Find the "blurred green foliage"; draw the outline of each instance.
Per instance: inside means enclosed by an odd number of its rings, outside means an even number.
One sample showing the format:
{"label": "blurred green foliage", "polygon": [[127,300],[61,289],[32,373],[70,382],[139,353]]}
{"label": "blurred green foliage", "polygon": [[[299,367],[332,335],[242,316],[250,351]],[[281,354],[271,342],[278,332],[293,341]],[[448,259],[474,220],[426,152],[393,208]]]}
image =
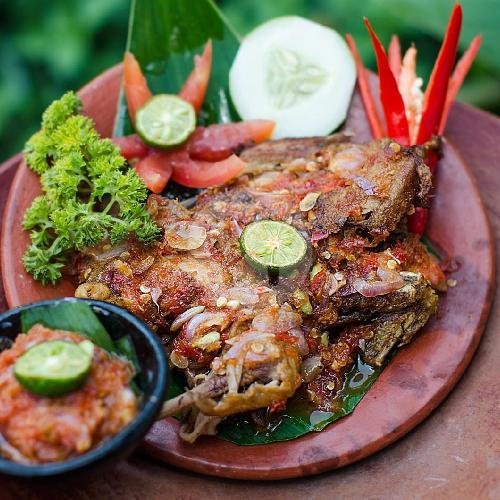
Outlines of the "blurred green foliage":
{"label": "blurred green foliage", "polygon": [[22,148],[25,141],[40,125],[41,114],[50,102],[59,97],[68,89],[77,89],[100,72],[119,61],[123,52],[127,35],[129,0],[17,0],[0,2],[0,159],[5,159]]}
{"label": "blurred green foliage", "polygon": [[[128,20],[129,0],[50,0],[43,2],[36,0],[17,0],[0,3],[0,159],[5,159],[20,149],[30,134],[38,128],[41,114],[48,104],[68,89],[76,89],[111,65],[119,61],[125,46]],[[366,63],[373,68],[374,62],[370,45],[362,21],[363,14],[369,18],[383,42],[387,44],[392,33],[399,33],[404,48],[414,42],[419,50],[418,73],[427,79],[438,51],[441,38],[454,0],[218,0],[218,3],[240,33],[245,34],[261,21],[280,15],[302,15],[331,26],[341,32],[350,32],[355,36]],[[462,50],[475,34],[481,32],[484,37],[483,46],[472,71],[460,95],[460,99],[496,113],[500,113],[500,59],[497,52],[500,47],[500,0],[461,0],[464,10],[464,24],[461,40]]]}

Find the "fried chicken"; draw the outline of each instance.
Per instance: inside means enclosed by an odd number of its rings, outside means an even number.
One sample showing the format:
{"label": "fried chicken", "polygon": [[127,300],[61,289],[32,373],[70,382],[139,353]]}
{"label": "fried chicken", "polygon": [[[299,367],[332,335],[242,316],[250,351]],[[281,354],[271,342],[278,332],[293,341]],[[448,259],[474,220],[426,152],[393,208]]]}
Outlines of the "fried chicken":
{"label": "fried chicken", "polygon": [[[191,442],[201,433],[213,433],[220,419],[232,414],[264,407],[289,398],[304,381],[300,364],[305,360],[326,355],[317,340],[319,332],[330,332],[330,348],[347,354],[338,374],[330,366],[308,383],[311,394],[326,376],[341,378],[346,366],[352,366],[355,353],[362,353],[367,361],[380,366],[394,347],[408,342],[436,310],[437,298],[434,289],[444,289],[444,277],[436,261],[417,238],[405,232],[405,219],[415,206],[425,206],[430,188],[430,174],[417,148],[404,148],[387,139],[359,145],[351,144],[346,135],[272,141],[244,150],[240,156],[247,162],[247,171],[231,185],[202,192],[189,210],[179,202],[152,195],[148,201],[148,209],[164,233],[163,240],[147,247],[133,241],[118,249],[93,249],[80,257],[78,264],[80,283],[75,296],[97,298],[122,305],[141,317],[164,339],[172,365],[187,372],[190,390],[165,404],[164,416],[192,408],[182,435]],[[273,282],[247,265],[239,248],[239,235],[248,223],[266,218],[291,223],[308,241],[309,250],[304,263],[290,275],[282,276]],[[318,400],[321,407],[327,407],[324,393]]]}

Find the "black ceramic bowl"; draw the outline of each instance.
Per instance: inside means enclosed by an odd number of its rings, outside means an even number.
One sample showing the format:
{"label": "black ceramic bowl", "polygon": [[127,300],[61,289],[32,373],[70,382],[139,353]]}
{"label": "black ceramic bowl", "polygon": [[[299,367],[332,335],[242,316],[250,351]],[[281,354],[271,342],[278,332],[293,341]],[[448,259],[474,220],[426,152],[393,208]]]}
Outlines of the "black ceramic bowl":
{"label": "black ceramic bowl", "polygon": [[[120,432],[84,454],[65,461],[39,465],[22,465],[0,457],[0,473],[23,477],[48,477],[83,470],[126,455],[138,444],[152,424],[162,404],[167,388],[168,366],[163,349],[156,335],[140,320],[124,309],[108,303],[92,300],[85,300],[91,307],[105,327],[111,337],[115,340],[127,334],[131,336],[141,368],[136,380],[143,393],[140,402],[138,413],[134,420]],[[77,301],[85,299],[65,298],[63,299],[42,301],[10,310],[0,315],[0,337],[15,338],[20,332],[20,314],[23,310],[42,307],[62,301]]]}

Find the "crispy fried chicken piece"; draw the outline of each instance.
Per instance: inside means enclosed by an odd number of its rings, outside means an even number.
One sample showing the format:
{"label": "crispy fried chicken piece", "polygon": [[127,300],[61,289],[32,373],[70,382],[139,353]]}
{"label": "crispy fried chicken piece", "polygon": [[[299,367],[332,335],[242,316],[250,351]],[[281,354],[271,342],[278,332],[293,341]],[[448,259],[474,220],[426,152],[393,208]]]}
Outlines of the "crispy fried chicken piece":
{"label": "crispy fried chicken piece", "polygon": [[319,253],[319,260],[315,268],[315,274],[309,286],[310,292],[314,300],[314,315],[317,322],[327,327],[332,324],[339,325],[368,320],[378,314],[402,310],[422,301],[429,287],[441,290],[446,289],[445,277],[435,257],[429,254],[420,241],[414,236],[401,235],[379,248],[371,248],[370,243],[363,238],[333,235],[322,243]]}
{"label": "crispy fried chicken piece", "polygon": [[423,297],[419,302],[414,303],[412,307],[405,310],[381,315],[367,326],[358,328],[363,328],[368,332],[364,337],[366,341],[363,350],[363,356],[366,362],[375,366],[382,366],[387,356],[395,347],[399,347],[409,343],[417,332],[426,324],[432,314],[436,313],[438,301],[438,297],[431,287],[427,287]]}
{"label": "crispy fried chicken piece", "polygon": [[[311,358],[316,368],[314,375],[307,380],[307,394],[312,403],[319,409],[326,411],[335,410],[336,396],[343,386],[345,374],[349,371],[360,353],[365,362],[375,367],[379,367],[383,365],[387,358],[394,349],[409,343],[413,337],[427,322],[432,314],[436,313],[438,298],[432,287],[419,284],[419,299],[409,303],[406,308],[380,314],[373,319],[365,317],[363,323],[359,324],[355,323],[344,328],[337,337],[327,346],[321,346],[318,352],[312,354]],[[396,308],[398,304],[390,304],[389,309]],[[306,358],[304,365],[309,362]]]}
{"label": "crispy fried chicken piece", "polygon": [[[414,298],[400,308],[393,304],[386,308],[383,314],[376,315],[367,323],[368,317],[364,318],[363,324],[355,324],[344,329],[341,336],[347,336],[359,339],[364,361],[374,366],[382,366],[388,356],[395,347],[399,347],[409,343],[413,337],[427,322],[437,309],[438,297],[435,291],[428,285],[423,287],[421,283],[410,293]],[[414,275],[415,284],[421,280],[421,276]],[[405,287],[410,286],[408,283]]]}
{"label": "crispy fried chicken piece", "polygon": [[348,143],[350,139],[348,135],[344,134],[335,134],[330,136],[299,138],[292,138],[268,141],[258,145],[247,148],[240,154],[241,159],[246,162],[248,171],[256,172],[270,169],[290,163],[299,159],[306,161],[315,161],[324,149],[328,147],[333,148],[340,144]]}
{"label": "crispy fried chicken piece", "polygon": [[213,360],[210,373],[206,376],[204,381],[188,391],[165,403],[161,415],[166,416],[177,413],[194,405],[205,415],[222,417],[267,406],[273,402],[289,398],[301,383],[299,374],[300,360],[300,353],[304,353],[303,337],[300,328],[300,316],[292,311],[289,305],[263,312],[254,318],[251,329],[227,340],[222,355]]}
{"label": "crispy fried chicken piece", "polygon": [[[92,297],[97,292],[102,299],[124,306],[146,321],[152,327],[166,333],[170,324],[175,317],[194,306],[201,306],[231,312],[237,309],[240,314],[247,309],[258,309],[263,301],[267,307],[272,301],[266,278],[255,274],[242,258],[238,246],[238,232],[229,219],[218,220],[206,213],[185,210],[178,202],[151,195],[148,202],[149,208],[155,219],[165,232],[164,239],[147,248],[132,242],[117,255],[104,259],[90,255],[81,259],[79,266],[84,282],[76,289],[76,297]],[[200,238],[195,248],[183,249],[186,245],[192,245],[194,240],[191,233]]]}
{"label": "crispy fried chicken piece", "polygon": [[315,210],[317,227],[335,233],[345,226],[354,226],[364,230],[379,240],[383,240],[392,232],[414,204],[421,204],[425,202],[431,186],[430,173],[424,163],[418,150],[414,148],[403,148],[398,144],[387,140],[371,143],[358,152],[354,147],[333,155],[328,169],[338,172],[345,180],[347,186],[343,189],[336,189],[322,195],[319,199]]}
{"label": "crispy fried chicken piece", "polygon": [[378,314],[404,310],[410,307],[422,304],[427,304],[427,300],[430,294],[436,295],[426,279],[419,273],[405,272],[401,272],[400,275],[404,283],[402,287],[389,294],[380,295],[371,297],[366,297],[356,292],[343,297],[339,310],[339,314],[337,324],[345,324],[368,319]]}
{"label": "crispy fried chicken piece", "polygon": [[[202,194],[193,210],[187,210],[179,204],[152,196],[149,202],[149,210],[165,231],[165,240],[147,249],[132,243],[118,258],[89,260],[81,266],[84,283],[77,289],[77,295],[84,297],[94,296],[123,305],[158,327],[187,308],[197,305],[215,306],[218,298],[223,297],[227,289],[236,286],[255,287],[266,283],[244,263],[238,248],[238,235],[244,225],[258,218],[285,220],[311,236],[321,219],[337,220],[343,208],[321,201],[323,197],[360,189],[358,184],[371,175],[369,165],[376,171],[379,164],[404,164],[408,178],[403,184],[412,184],[411,194],[417,191],[417,155],[406,149],[396,153],[387,141],[376,141],[367,145],[354,145],[342,142],[344,138],[332,137],[333,143],[323,149],[313,165],[283,166],[282,171],[270,172],[241,180],[237,184],[226,189],[209,190]],[[374,200],[385,207],[376,217],[394,213],[401,209],[398,199],[393,199],[395,205],[388,209],[385,197],[391,188],[391,179],[379,175],[374,177],[376,195],[371,195],[366,199],[370,204]],[[197,248],[174,248],[171,235],[180,231],[194,231],[205,236]],[[299,203],[311,192],[321,193],[316,206],[309,210],[303,209]],[[392,227],[394,220],[391,216],[387,222],[387,228]]]}
{"label": "crispy fried chicken piece", "polygon": [[[429,282],[442,282],[442,274],[417,240],[392,234],[413,205],[423,203],[429,187],[429,173],[415,148],[403,148],[387,140],[361,145],[350,144],[346,136],[329,137],[273,141],[245,150],[241,156],[250,163],[248,171],[230,186],[204,191],[190,210],[176,202],[151,195],[147,209],[164,231],[164,239],[147,248],[133,241],[116,249],[89,252],[77,262],[81,283],[75,294],[82,297],[96,297],[124,306],[148,322],[165,339],[173,366],[188,371],[195,382],[187,392],[166,403],[164,415],[191,409],[181,435],[191,441],[201,433],[212,433],[224,416],[265,407],[290,397],[300,384],[301,359],[310,351],[304,336],[312,330],[346,325],[339,338],[351,348],[339,343],[330,354],[347,370],[353,361],[361,337],[365,336],[366,357],[379,364],[394,346],[407,342],[435,309],[435,297]],[[259,275],[243,260],[237,240],[245,224],[264,218],[285,221],[295,226],[311,244],[307,261],[293,276],[281,277],[278,283],[270,286],[266,276]],[[335,379],[331,360],[323,375]],[[303,307],[303,296],[313,310],[311,315]],[[309,277],[314,264],[320,265],[320,271]]]}
{"label": "crispy fried chicken piece", "polygon": [[[209,191],[199,199],[198,206],[209,211],[216,217],[231,217],[242,224],[247,224],[257,217],[279,220],[292,220],[294,224],[312,231],[335,233],[346,227],[353,227],[368,234],[378,242],[383,241],[415,205],[425,205],[431,185],[429,169],[424,165],[419,148],[404,148],[389,140],[374,141],[364,145],[354,145],[346,142],[346,136],[331,136],[328,143],[318,138],[271,141],[244,151],[241,156],[250,160],[249,172],[254,175],[249,179],[244,177],[229,189]],[[313,192],[321,193],[310,215],[299,210],[299,202],[306,194]],[[316,145],[324,146],[314,152]],[[303,215],[309,216],[304,222]]]}

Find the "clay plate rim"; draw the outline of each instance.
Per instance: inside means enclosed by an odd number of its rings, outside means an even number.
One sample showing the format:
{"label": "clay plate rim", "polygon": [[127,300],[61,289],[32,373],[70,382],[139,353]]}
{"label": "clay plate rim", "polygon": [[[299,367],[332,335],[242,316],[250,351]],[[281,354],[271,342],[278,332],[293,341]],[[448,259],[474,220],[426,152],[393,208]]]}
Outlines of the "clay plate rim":
{"label": "clay plate rim", "polygon": [[[149,454],[167,463],[205,474],[242,479],[282,479],[314,474],[346,465],[372,454],[400,438],[421,422],[446,396],[457,382],[472,358],[486,323],[492,299],[494,280],[494,241],[484,207],[472,175],[456,148],[450,142],[444,144],[444,158],[438,170],[437,183],[447,185],[435,200],[428,233],[441,249],[461,259],[461,267],[453,276],[460,284],[441,299],[440,316],[433,320],[410,345],[397,354],[353,413],[319,433],[310,434],[293,441],[262,446],[242,447],[214,438],[203,438],[194,446],[182,442],[177,436],[178,422],[173,419],[155,423],[146,438],[142,448]],[[11,187],[5,209],[1,245],[1,260],[3,281],[7,302],[11,307],[43,298],[72,295],[74,288],[68,280],[56,287],[40,287],[24,271],[19,260],[29,239],[20,227],[22,213],[39,190],[36,176],[22,163],[19,167]],[[121,67],[116,65],[81,90],[86,110],[96,121],[98,131],[109,136],[120,84]],[[353,101],[350,123],[360,138],[365,138],[367,133],[363,112],[357,97]],[[460,219],[460,226],[449,224]]]}

